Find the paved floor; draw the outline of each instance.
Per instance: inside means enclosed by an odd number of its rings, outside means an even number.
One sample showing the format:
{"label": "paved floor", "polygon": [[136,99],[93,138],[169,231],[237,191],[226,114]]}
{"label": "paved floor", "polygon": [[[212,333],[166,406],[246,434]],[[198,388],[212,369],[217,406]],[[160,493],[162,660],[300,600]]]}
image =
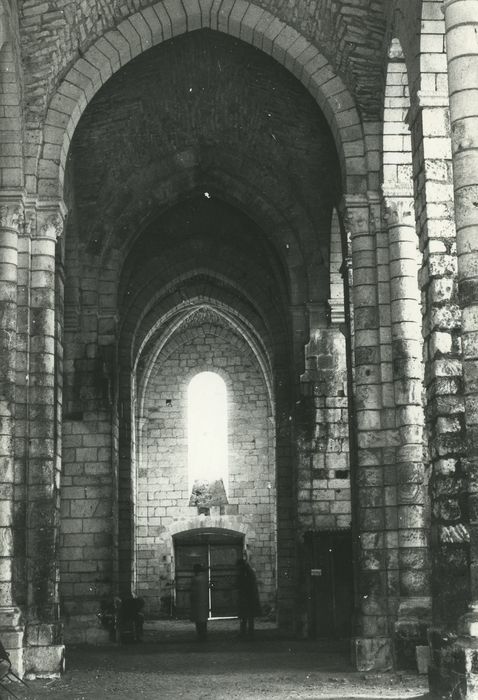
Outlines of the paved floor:
{"label": "paved floor", "polygon": [[19,698],[67,700],[177,700],[259,700],[336,700],[388,698],[394,700],[427,697],[427,684],[424,676],[405,673],[358,673],[352,669],[348,656],[348,644],[280,639],[270,625],[260,625],[254,640],[244,641],[237,637],[237,623],[215,621],[209,624],[209,639],[204,643],[197,642],[191,623],[155,623],[147,626],[144,643],[118,646],[84,647],[68,647],[66,655],[66,674],[60,679],[39,679],[29,682],[29,692],[22,692],[16,685],[14,689]]}

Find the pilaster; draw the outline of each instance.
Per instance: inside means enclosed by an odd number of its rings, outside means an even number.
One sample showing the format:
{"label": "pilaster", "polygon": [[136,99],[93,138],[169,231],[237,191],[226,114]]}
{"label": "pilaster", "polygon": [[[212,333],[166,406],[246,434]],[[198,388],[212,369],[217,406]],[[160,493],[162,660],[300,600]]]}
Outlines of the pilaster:
{"label": "pilaster", "polygon": [[0,638],[11,655],[13,666],[19,674],[23,674],[23,623],[20,611],[16,604],[14,593],[14,577],[15,543],[14,530],[15,478],[15,449],[16,353],[17,295],[18,269],[18,237],[23,221],[23,197],[17,193],[0,193]]}
{"label": "pilaster", "polygon": [[385,370],[384,349],[388,339],[381,336],[381,311],[379,249],[377,237],[377,224],[380,220],[380,202],[377,194],[371,193],[367,196],[345,196],[343,206],[345,225],[351,239],[353,287],[352,291],[354,328],[354,383],[353,408],[356,418],[356,450],[353,481],[355,486],[354,502],[355,522],[355,537],[358,543],[358,602],[356,632],[353,642],[355,662],[359,670],[374,670],[390,668],[393,664],[392,631],[393,612],[389,608],[389,590],[387,550],[391,543],[387,531],[387,515],[385,497],[386,471],[384,467],[385,454],[392,436],[384,418],[383,403],[383,374]]}
{"label": "pilaster", "polygon": [[456,641],[437,654],[441,688],[462,698],[478,698],[478,549],[478,214],[476,203],[478,192],[478,111],[476,106],[478,94],[478,0],[444,0],[448,73],[456,230],[456,243],[458,270],[458,286],[462,325],[462,348],[466,438],[466,459],[462,459],[462,473],[466,488],[468,522],[461,525],[467,531],[470,543],[469,558],[469,579],[470,601],[469,611],[458,620]]}
{"label": "pilaster", "polygon": [[[456,237],[453,197],[452,164],[447,76],[440,53],[423,54],[422,60],[429,68],[420,74],[420,89],[414,94],[408,118],[413,139],[413,171],[415,195],[415,214],[421,254],[419,281],[422,299],[424,358],[425,424],[429,467],[425,473],[429,495],[431,587],[433,591],[432,620],[428,633],[431,653],[430,678],[434,676],[450,642],[450,630],[455,634],[456,621],[464,609],[469,593],[467,578],[468,551],[463,472],[463,461],[465,454],[463,377],[461,350],[461,316],[458,300]],[[435,34],[445,30],[440,6],[437,20],[432,24]],[[442,3],[433,3],[436,9]]]}
{"label": "pilaster", "polygon": [[36,202],[29,212],[30,229],[29,312],[28,393],[27,400],[29,413],[35,417],[30,426],[26,471],[27,491],[27,558],[28,574],[25,670],[30,676],[51,676],[61,672],[63,665],[63,651],[59,604],[59,553],[58,548],[60,513],[60,459],[58,401],[58,384],[55,370],[57,354],[55,257],[57,241],[62,232],[64,209],[60,202]]}
{"label": "pilaster", "polygon": [[395,564],[397,568],[397,620],[395,624],[395,648],[398,667],[416,667],[416,647],[427,644],[427,629],[431,621],[430,565],[428,555],[428,524],[426,482],[423,439],[424,417],[422,403],[423,377],[421,317],[418,284],[418,238],[415,226],[414,202],[408,191],[384,189],[384,209],[389,245],[390,267],[390,297],[393,392],[398,443],[395,452],[395,485],[390,488],[390,497],[395,499],[397,508],[397,546]]}

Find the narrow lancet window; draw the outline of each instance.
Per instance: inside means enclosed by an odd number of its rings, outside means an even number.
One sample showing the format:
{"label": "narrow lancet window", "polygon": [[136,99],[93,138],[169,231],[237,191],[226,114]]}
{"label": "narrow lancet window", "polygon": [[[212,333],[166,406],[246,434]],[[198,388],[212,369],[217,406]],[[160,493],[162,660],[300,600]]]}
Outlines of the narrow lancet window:
{"label": "narrow lancet window", "polygon": [[188,462],[191,505],[206,508],[227,503],[228,473],[228,459],[227,390],[224,380],[216,373],[207,371],[197,374],[191,381],[188,388]]}

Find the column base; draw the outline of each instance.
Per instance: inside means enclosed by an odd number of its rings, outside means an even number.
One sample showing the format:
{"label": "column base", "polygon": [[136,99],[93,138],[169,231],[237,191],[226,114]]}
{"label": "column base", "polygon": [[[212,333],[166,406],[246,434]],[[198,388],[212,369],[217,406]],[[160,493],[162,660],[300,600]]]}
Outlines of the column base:
{"label": "column base", "polygon": [[65,648],[62,642],[62,629],[60,623],[34,623],[27,626],[26,634],[27,644],[23,651],[24,663],[24,671],[27,678],[46,678],[59,677],[64,671],[64,652]]}
{"label": "column base", "polygon": [[352,639],[352,662],[359,671],[384,671],[392,669],[394,665],[393,660],[393,647],[392,640],[388,637],[377,637],[371,638],[357,637]]}
{"label": "column base", "polygon": [[21,612],[17,607],[11,606],[0,607],[0,638],[10,657],[13,669],[21,678],[24,674],[23,651],[24,627],[21,618]]}
{"label": "column base", "polygon": [[429,633],[431,652],[431,665],[429,669],[429,679],[430,691],[440,698],[458,698],[462,700],[476,700],[478,696],[478,638],[461,636],[433,628]]}
{"label": "column base", "polygon": [[[397,621],[394,626],[395,636],[394,641],[396,665],[398,670],[417,670],[417,649],[427,648],[428,642],[427,635],[429,623],[420,620],[406,619]],[[424,652],[421,651],[422,657]]]}
{"label": "column base", "polygon": [[23,652],[25,675],[27,679],[42,678],[55,678],[60,676],[65,670],[65,666],[64,653],[65,649],[64,645],[52,645],[48,646],[26,647]]}

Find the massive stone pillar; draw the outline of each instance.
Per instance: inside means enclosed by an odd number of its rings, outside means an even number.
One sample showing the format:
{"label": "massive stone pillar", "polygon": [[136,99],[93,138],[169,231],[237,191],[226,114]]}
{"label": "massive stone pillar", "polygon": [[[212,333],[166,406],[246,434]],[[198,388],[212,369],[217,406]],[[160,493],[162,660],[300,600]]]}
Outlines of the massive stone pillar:
{"label": "massive stone pillar", "polygon": [[58,390],[55,380],[56,342],[55,258],[57,238],[62,229],[62,210],[57,203],[37,205],[31,214],[30,269],[30,328],[28,409],[31,416],[27,460],[27,569],[28,573],[26,647],[24,654],[26,672],[37,675],[58,673],[62,670],[63,648],[61,634],[58,585],[59,581],[59,508],[60,462],[57,412]]}
{"label": "massive stone pillar", "polygon": [[385,192],[385,216],[387,224],[389,244],[392,363],[393,390],[398,444],[395,452],[396,470],[394,487],[388,486],[397,503],[397,555],[395,563],[398,575],[397,588],[398,601],[395,644],[396,658],[399,666],[415,667],[415,646],[426,644],[426,631],[431,619],[431,606],[427,533],[426,482],[423,455],[423,435],[424,417],[422,404],[423,382],[421,315],[418,285],[418,238],[416,233],[413,197]]}
{"label": "massive stone pillar", "polygon": [[356,419],[356,433],[351,438],[356,441],[355,454],[351,468],[354,472],[354,534],[357,544],[357,617],[353,643],[356,665],[361,670],[384,669],[393,665],[392,635],[395,610],[389,608],[389,596],[395,587],[394,582],[389,580],[389,551],[396,548],[396,532],[389,533],[389,520],[395,516],[394,507],[388,507],[385,500],[387,478],[390,470],[385,468],[390,446],[395,443],[395,437],[387,422],[388,413],[384,410],[383,379],[387,369],[383,361],[390,343],[389,338],[381,335],[379,276],[377,226],[380,221],[380,202],[377,194],[373,198],[348,195],[345,200],[345,219],[351,236],[353,271],[353,301],[355,373],[353,402]]}
{"label": "massive stone pillar", "polygon": [[407,118],[412,133],[415,216],[422,254],[419,278],[422,297],[423,334],[425,366],[424,389],[426,395],[425,414],[428,456],[427,478],[430,509],[430,544],[432,603],[432,624],[429,629],[429,644],[431,653],[430,678],[438,677],[451,638],[450,631],[465,610],[468,596],[468,538],[465,490],[462,466],[465,453],[463,379],[461,343],[461,312],[458,301],[456,238],[446,55],[436,37],[446,34],[441,2],[423,3],[422,43],[431,50],[421,54],[420,82],[416,84]]}
{"label": "massive stone pillar", "polygon": [[478,0],[444,0],[449,87],[457,246],[459,295],[462,312],[462,337],[467,455],[463,465],[463,471],[467,481],[470,549],[470,611],[462,617],[458,624],[459,639],[450,649],[448,683],[451,692],[464,698],[478,698],[478,444],[478,194]]}
{"label": "massive stone pillar", "polygon": [[14,472],[15,456],[14,448],[15,430],[15,394],[16,372],[15,361],[16,347],[18,255],[18,241],[19,229],[22,217],[22,200],[6,196],[0,196],[0,638],[11,654],[13,664],[18,672],[22,672],[22,646],[23,630],[20,620],[20,610],[15,606],[14,593],[14,522],[15,476]]}

